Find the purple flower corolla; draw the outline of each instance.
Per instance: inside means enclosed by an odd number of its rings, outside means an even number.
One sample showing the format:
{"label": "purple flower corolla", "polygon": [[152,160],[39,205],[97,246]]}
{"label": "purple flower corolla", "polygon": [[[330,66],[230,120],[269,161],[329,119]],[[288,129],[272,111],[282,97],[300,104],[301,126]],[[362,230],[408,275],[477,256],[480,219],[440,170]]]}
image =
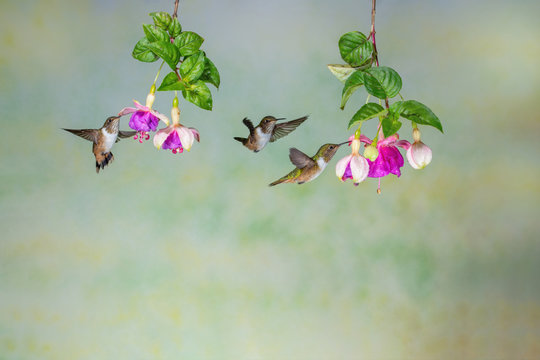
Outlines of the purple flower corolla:
{"label": "purple flower corolla", "polygon": [[432,153],[431,149],[420,140],[420,132],[416,127],[413,132],[414,143],[407,148],[406,156],[410,165],[415,169],[422,169],[430,163],[432,159]]}
{"label": "purple flower corolla", "polygon": [[153,142],[155,147],[159,149],[170,149],[174,154],[178,153],[182,153],[184,149],[188,151],[191,149],[194,140],[200,141],[199,132],[194,128],[189,128],[181,125],[179,121],[180,113],[178,106],[178,100],[176,96],[173,102],[173,107],[171,111],[172,124],[158,131],[154,137]]}
{"label": "purple flower corolla", "polygon": [[139,142],[143,143],[143,140],[148,140],[150,136],[147,132],[152,131],[156,131],[159,121],[162,120],[167,125],[169,125],[169,121],[166,116],[152,109],[152,106],[155,99],[155,85],[153,85],[147,97],[145,106],[134,100],[135,107],[127,107],[121,110],[118,115],[123,116],[128,114],[132,114],[129,123],[129,127],[137,131],[139,133],[133,139],[139,139]]}
{"label": "purple flower corolla", "polygon": [[[405,140],[399,140],[399,135],[397,134],[392,135],[385,139],[381,130],[379,133],[379,138],[376,145],[378,151],[378,155],[374,161],[367,159],[369,166],[369,172],[368,177],[375,177],[379,178],[391,174],[397,175],[399,177],[401,174],[400,168],[404,166],[404,159],[396,146],[397,146],[407,149],[411,144]],[[368,144],[373,142],[367,138],[360,140]]]}
{"label": "purple flower corolla", "polygon": [[361,182],[365,180],[368,174],[369,170],[369,166],[367,161],[364,157],[359,154],[360,144],[361,143],[360,139],[353,139],[351,143],[351,154],[339,160],[336,166],[336,174],[341,181],[344,181],[348,179],[353,179],[354,185],[358,186],[357,185]]}

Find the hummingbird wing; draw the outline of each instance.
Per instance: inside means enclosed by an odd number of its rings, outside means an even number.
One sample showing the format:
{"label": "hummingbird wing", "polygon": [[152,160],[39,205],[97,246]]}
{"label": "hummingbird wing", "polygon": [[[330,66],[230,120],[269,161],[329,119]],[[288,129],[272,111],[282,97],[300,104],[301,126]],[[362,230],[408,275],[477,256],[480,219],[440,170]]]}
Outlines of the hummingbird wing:
{"label": "hummingbird wing", "polygon": [[94,129],[66,129],[64,128],[63,130],[67,131],[73,134],[95,143],[97,142],[97,134],[98,130]]}
{"label": "hummingbird wing", "polygon": [[246,117],[242,121],[247,128],[248,126],[249,132],[250,130],[250,135],[254,133],[254,126],[252,122]]}
{"label": "hummingbird wing", "polygon": [[135,136],[137,132],[135,131],[120,131],[119,130],[118,135],[116,142],[119,142],[121,138],[126,138],[130,137]]}
{"label": "hummingbird wing", "polygon": [[294,130],[308,118],[308,116],[305,116],[300,118],[286,122],[276,124],[274,128],[273,133],[270,139],[270,142],[273,142],[287,135]]}
{"label": "hummingbird wing", "polygon": [[298,169],[302,169],[308,166],[313,166],[316,164],[314,160],[307,155],[301,151],[295,148],[290,148],[289,152],[289,156],[290,160]]}

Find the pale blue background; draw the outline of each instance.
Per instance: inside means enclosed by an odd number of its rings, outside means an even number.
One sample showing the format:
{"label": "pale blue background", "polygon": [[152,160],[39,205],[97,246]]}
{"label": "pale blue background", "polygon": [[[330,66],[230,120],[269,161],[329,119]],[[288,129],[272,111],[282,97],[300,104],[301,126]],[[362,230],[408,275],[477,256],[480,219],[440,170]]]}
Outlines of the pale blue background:
{"label": "pale blue background", "polygon": [[[179,17],[184,29],[195,31],[206,39],[203,48],[221,71],[222,87],[214,92],[214,112],[203,111],[181,99],[182,123],[199,129],[202,139],[187,153],[177,156],[128,139],[114,147],[115,163],[96,176],[90,144],[59,129],[63,127],[95,127],[135,99],[143,102],[159,65],[136,62],[130,55],[151,10],[172,11],[173,1],[2,1],[0,16],[0,117],[3,130],[0,145],[0,359],[511,359],[540,358],[540,272],[538,98],[540,94],[538,2],[534,1],[379,1],[377,16],[377,39],[381,64],[393,67],[403,76],[403,96],[428,104],[442,121],[446,134],[425,127],[422,140],[433,149],[433,162],[421,172],[404,165],[402,178],[383,178],[382,195],[376,195],[376,180],[367,180],[357,188],[334,177],[334,164],[348,152],[341,149],[327,171],[312,183],[268,188],[267,184],[289,171],[288,148],[294,146],[312,155],[322,143],[344,141],[349,135],[345,125],[366,97],[361,89],[343,111],[338,110],[342,85],[326,70],[327,63],[341,63],[336,42],[343,33],[354,30],[369,32],[370,1],[181,1]],[[250,153],[231,138],[247,134],[241,118],[257,120],[267,114],[291,118],[309,114],[311,118],[296,131],[258,154]],[[169,114],[172,95],[159,93],[154,108]],[[410,140],[410,128],[405,124],[400,136]]]}

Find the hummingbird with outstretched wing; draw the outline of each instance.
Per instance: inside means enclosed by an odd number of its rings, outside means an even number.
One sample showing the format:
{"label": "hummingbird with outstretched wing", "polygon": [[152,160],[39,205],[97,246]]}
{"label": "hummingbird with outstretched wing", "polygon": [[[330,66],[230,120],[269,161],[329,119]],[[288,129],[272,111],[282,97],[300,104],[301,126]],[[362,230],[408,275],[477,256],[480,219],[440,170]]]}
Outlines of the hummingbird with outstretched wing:
{"label": "hummingbird with outstretched wing", "polygon": [[266,146],[268,142],[273,142],[287,135],[294,130],[308,118],[308,116],[306,116],[290,121],[278,123],[279,120],[284,120],[284,118],[276,118],[272,116],[265,116],[255,128],[253,124],[248,118],[243,118],[243,123],[249,130],[249,134],[247,138],[238,137],[234,137],[234,139],[242,143],[247,149],[257,152],[261,150]]}
{"label": "hummingbird with outstretched wing", "polygon": [[290,160],[296,168],[286,175],[268,185],[273,186],[283,183],[295,183],[302,184],[313,180],[321,174],[335,154],[341,145],[348,143],[348,142],[337,144],[326,144],[322,145],[314,156],[310,157],[301,151],[295,148],[290,148],[289,155]]}
{"label": "hummingbird with outstretched wing", "polygon": [[89,141],[90,141],[94,144],[92,150],[96,160],[96,174],[101,170],[115,159],[111,151],[112,146],[122,138],[130,137],[135,135],[137,131],[123,131],[119,130],[119,126],[120,116],[112,116],[108,118],[100,129],[62,129]]}

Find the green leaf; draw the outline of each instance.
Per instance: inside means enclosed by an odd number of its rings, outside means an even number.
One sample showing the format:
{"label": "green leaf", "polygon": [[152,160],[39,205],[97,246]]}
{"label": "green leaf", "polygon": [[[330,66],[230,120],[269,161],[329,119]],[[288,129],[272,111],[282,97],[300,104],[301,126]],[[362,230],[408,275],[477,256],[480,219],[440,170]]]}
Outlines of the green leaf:
{"label": "green leaf", "polygon": [[342,91],[342,96],[340,108],[343,110],[348,100],[353,93],[360,87],[364,84],[363,75],[363,71],[356,71],[349,77],[345,83],[344,87]]}
{"label": "green leaf", "polygon": [[155,24],[155,25],[165,30],[167,30],[172,20],[172,17],[166,12],[153,12],[149,14],[153,19]]}
{"label": "green leaf", "polygon": [[147,39],[151,42],[160,41],[165,41],[170,40],[169,36],[168,36],[167,32],[153,25],[149,24],[143,24],[143,29]]}
{"label": "green leaf", "polygon": [[161,84],[157,90],[160,91],[181,90],[181,91],[185,90],[188,85],[184,82],[178,79],[178,75],[174,72],[170,72],[170,73],[166,75]]}
{"label": "green leaf", "polygon": [[383,116],[388,112],[380,104],[374,103],[369,102],[361,107],[353,116],[350,121],[348,127],[349,129],[353,126],[362,121],[365,121],[376,117]]}
{"label": "green leaf", "polygon": [[171,68],[171,69],[175,70],[177,65],[180,58],[180,54],[178,50],[174,45],[169,42],[161,41],[158,41],[147,44],[148,48],[153,52],[164,60]]}
{"label": "green leaf", "polygon": [[354,31],[345,34],[340,38],[338,44],[341,56],[346,62],[352,66],[359,66],[369,62],[373,52],[373,44],[367,40],[366,36],[362,32]]}
{"label": "green leaf", "polygon": [[328,67],[328,68],[336,78],[342,82],[345,82],[349,77],[356,69],[353,67],[349,65],[334,64],[330,64],[326,66]]}
{"label": "green leaf", "polygon": [[184,59],[184,60],[180,66],[179,70],[181,76],[184,81],[190,83],[196,80],[198,80],[203,73],[205,66],[205,57],[203,52],[199,50],[199,52]]}
{"label": "green leaf", "polygon": [[203,81],[212,84],[217,88],[219,88],[220,82],[220,75],[217,68],[211,60],[207,58],[205,58],[205,67],[203,73],[199,79]]}
{"label": "green leaf", "polygon": [[364,75],[364,82],[368,93],[380,99],[393,98],[398,94],[402,86],[402,80],[398,73],[389,67],[381,66],[379,67],[375,67],[365,70]]}
{"label": "green leaf", "polygon": [[134,58],[140,61],[145,62],[152,62],[156,61],[159,57],[151,51],[148,47],[150,43],[146,37],[145,37],[138,41],[133,50],[132,55]]}
{"label": "green leaf", "polygon": [[179,49],[181,56],[187,56],[192,55],[198,51],[204,40],[203,38],[194,32],[187,31],[182,33],[175,38],[174,45]]}
{"label": "green leaf", "polygon": [[428,125],[436,128],[443,132],[442,124],[435,114],[425,105],[417,101],[413,100],[403,101],[402,107],[401,116],[418,124]]}
{"label": "green leaf", "polygon": [[400,121],[390,114],[384,118],[381,123],[384,136],[388,137],[394,134],[401,128],[402,124]]}
{"label": "green leaf", "polygon": [[168,28],[168,31],[170,35],[170,37],[174,38],[178,36],[181,32],[182,28],[181,25],[176,17],[174,18],[173,18]]}
{"label": "green leaf", "polygon": [[191,102],[197,106],[203,109],[212,110],[212,96],[210,91],[206,84],[203,81],[199,80],[193,84],[185,90],[182,93],[185,99]]}

